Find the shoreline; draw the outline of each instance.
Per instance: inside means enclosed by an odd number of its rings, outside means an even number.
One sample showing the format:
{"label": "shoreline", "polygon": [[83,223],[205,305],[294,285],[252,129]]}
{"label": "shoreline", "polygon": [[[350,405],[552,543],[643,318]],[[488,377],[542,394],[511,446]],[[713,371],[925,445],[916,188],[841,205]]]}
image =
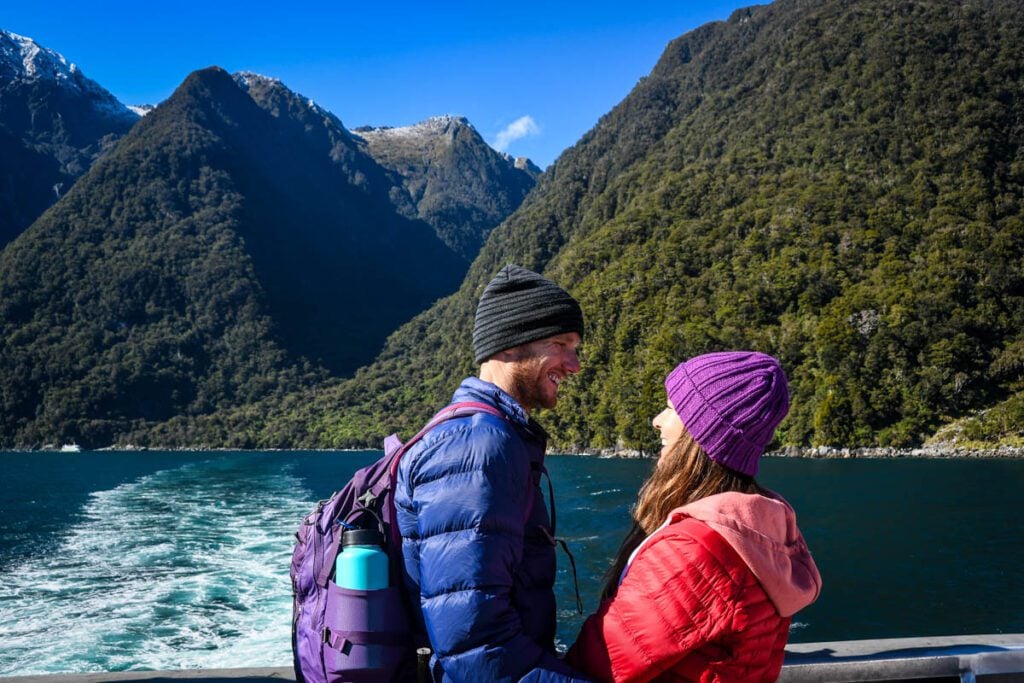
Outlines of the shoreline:
{"label": "shoreline", "polygon": [[767,456],[784,457],[800,457],[814,459],[843,459],[866,458],[872,459],[893,458],[962,459],[1017,459],[1024,458],[1024,447],[1006,446],[999,446],[991,448],[966,448],[948,444],[936,444],[909,448],[877,447],[849,448],[839,448],[824,446],[813,448],[804,448],[788,447],[766,453]]}
{"label": "shoreline", "polygon": [[[967,448],[950,444],[935,444],[908,448],[880,447],[835,447],[831,446],[803,447],[789,446],[763,453],[765,457],[819,459],[1019,459],[1024,459],[1024,447],[1008,446],[1000,446],[988,448]],[[604,458],[656,458],[658,453],[647,453],[643,450],[622,448],[614,449],[583,449],[572,452],[548,448],[548,455],[583,455]]]}
{"label": "shoreline", "polygon": [[[788,446],[766,452],[763,457],[822,459],[1024,459],[1024,447],[1006,445],[986,448],[968,448],[945,443],[907,448],[883,447],[840,447],[828,446],[804,447]],[[101,448],[63,453],[70,457],[95,452],[135,453],[154,452],[188,453],[203,452],[270,452],[349,453],[375,451],[381,449],[339,448],[296,448],[242,449],[234,448],[108,446]],[[602,458],[657,458],[657,452],[647,452],[641,449],[624,448],[548,447],[547,455],[587,456]],[[61,453],[60,448],[0,448],[1,452],[18,453]]]}

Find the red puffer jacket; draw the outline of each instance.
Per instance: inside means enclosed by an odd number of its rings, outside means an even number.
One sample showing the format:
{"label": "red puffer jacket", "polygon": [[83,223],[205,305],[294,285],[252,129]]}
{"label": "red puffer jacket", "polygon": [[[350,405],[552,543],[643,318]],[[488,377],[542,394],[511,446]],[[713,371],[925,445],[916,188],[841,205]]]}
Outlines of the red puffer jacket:
{"label": "red puffer jacket", "polygon": [[775,681],[779,675],[792,614],[816,600],[822,580],[798,529],[792,508],[780,496],[727,493],[709,497],[673,511],[666,523],[636,550],[615,596],[603,602],[597,613],[588,618],[566,659],[575,668],[601,681]]}

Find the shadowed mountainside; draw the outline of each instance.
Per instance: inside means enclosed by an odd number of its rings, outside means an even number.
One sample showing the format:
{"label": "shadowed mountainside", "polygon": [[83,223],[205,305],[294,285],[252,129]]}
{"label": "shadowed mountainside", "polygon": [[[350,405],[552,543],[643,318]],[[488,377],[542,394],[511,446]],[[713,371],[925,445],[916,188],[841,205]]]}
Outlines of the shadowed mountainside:
{"label": "shadowed mountainside", "polygon": [[102,446],[130,428],[141,428],[177,415],[195,415],[294,391],[332,373],[346,373],[372,358],[391,330],[458,285],[467,264],[438,240],[429,224],[397,214],[390,200],[393,176],[359,149],[338,122],[309,103],[301,110],[276,109],[218,68],[194,72],[165,103],[148,115],[57,204],[0,254],[0,386],[3,400],[0,433],[9,445],[38,445],[58,438]]}
{"label": "shadowed mountainside", "polygon": [[0,248],[15,238],[71,187],[99,156],[134,125],[138,117],[106,91],[58,54],[40,46],[30,39],[0,30]]}

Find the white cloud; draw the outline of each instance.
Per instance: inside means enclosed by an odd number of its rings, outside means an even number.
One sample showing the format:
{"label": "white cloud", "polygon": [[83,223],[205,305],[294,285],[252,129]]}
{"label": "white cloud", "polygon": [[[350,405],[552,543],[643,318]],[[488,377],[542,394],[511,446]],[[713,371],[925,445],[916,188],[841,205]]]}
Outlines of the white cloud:
{"label": "white cloud", "polygon": [[510,144],[516,140],[532,135],[536,135],[540,133],[540,128],[531,116],[527,115],[520,118],[513,122],[498,134],[492,146],[497,150],[501,152],[505,152]]}

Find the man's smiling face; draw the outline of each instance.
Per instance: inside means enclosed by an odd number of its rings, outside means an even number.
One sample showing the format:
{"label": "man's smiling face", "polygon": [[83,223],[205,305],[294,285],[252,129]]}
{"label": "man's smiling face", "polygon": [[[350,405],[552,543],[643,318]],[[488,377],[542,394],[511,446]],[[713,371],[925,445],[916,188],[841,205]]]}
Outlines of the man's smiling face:
{"label": "man's smiling face", "polygon": [[528,411],[540,408],[554,408],[557,402],[558,387],[566,377],[579,371],[580,367],[577,351],[581,341],[580,336],[575,331],[538,340],[506,351],[507,361],[511,363],[509,393]]}

